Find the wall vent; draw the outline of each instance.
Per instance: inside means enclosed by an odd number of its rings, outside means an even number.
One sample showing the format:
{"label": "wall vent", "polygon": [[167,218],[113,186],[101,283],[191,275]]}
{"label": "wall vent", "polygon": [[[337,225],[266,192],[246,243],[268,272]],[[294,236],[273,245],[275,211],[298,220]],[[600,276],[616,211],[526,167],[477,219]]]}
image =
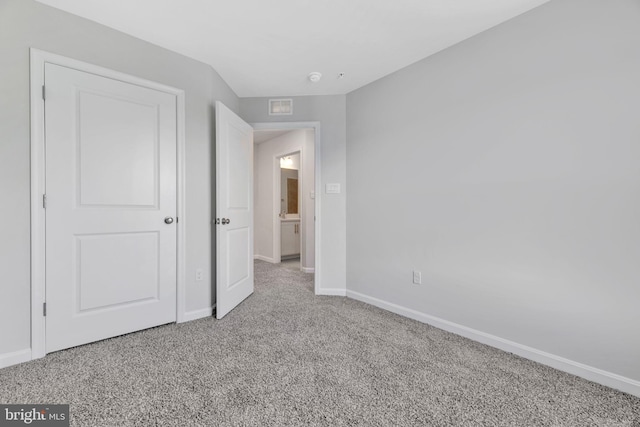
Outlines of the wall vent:
{"label": "wall vent", "polygon": [[269,115],[293,115],[293,104],[292,99],[269,99]]}

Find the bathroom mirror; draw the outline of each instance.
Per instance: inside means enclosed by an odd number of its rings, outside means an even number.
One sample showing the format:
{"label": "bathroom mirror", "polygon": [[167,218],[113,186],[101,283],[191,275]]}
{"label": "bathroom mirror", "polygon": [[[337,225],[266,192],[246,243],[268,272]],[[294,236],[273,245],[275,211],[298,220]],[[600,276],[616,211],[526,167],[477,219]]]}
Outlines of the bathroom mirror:
{"label": "bathroom mirror", "polygon": [[280,211],[289,214],[299,214],[298,187],[298,170],[281,168],[281,207]]}

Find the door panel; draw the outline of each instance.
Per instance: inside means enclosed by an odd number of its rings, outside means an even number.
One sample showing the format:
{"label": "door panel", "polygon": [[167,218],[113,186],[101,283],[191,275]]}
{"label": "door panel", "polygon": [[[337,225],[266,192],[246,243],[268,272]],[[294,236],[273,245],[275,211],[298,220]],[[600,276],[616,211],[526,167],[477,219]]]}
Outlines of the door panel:
{"label": "door panel", "polygon": [[143,301],[159,299],[159,281],[158,268],[159,264],[158,249],[159,241],[157,232],[76,236],[77,268],[74,283],[79,301],[78,314],[91,310]]}
{"label": "door panel", "polygon": [[165,224],[164,217],[176,215],[176,99],[175,95],[47,63],[44,68],[47,97],[45,104],[46,179],[47,202],[46,217],[46,351],[50,352],[170,322],[176,321],[176,223]]}
{"label": "door panel", "polygon": [[250,274],[250,257],[249,232],[248,228],[231,229],[227,233],[228,275],[227,287],[231,288],[239,284],[244,280],[248,278]]}
{"label": "door panel", "polygon": [[[226,181],[228,188],[226,192],[227,196],[226,208],[231,209],[238,209],[242,212],[246,212],[249,208],[251,203],[250,196],[250,188],[249,184],[252,179],[252,169],[253,162],[250,163],[246,160],[252,158],[253,148],[252,136],[249,142],[247,130],[242,123],[236,123],[235,120],[226,124],[226,157],[227,163],[226,174]],[[236,115],[235,119],[240,119]]]}
{"label": "door panel", "polygon": [[217,218],[221,221],[216,227],[216,269],[217,273],[216,288],[216,316],[219,320],[251,294],[254,288],[253,259],[253,129],[220,102],[216,102],[216,192]]}
{"label": "door panel", "polygon": [[128,100],[81,90],[78,95],[78,123],[79,127],[78,150],[80,205],[157,207],[158,172],[158,116],[157,105],[144,105]]}
{"label": "door panel", "polygon": [[292,222],[281,222],[281,257],[288,256],[296,254],[296,239],[298,235],[295,232],[296,223]]}

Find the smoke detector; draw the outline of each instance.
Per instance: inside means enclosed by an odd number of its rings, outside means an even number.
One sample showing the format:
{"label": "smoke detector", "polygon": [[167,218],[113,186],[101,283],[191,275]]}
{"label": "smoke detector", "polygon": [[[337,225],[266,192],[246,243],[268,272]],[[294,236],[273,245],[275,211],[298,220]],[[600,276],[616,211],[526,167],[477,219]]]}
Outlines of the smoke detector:
{"label": "smoke detector", "polygon": [[319,72],[313,72],[308,75],[309,82],[316,83],[321,80],[322,74]]}

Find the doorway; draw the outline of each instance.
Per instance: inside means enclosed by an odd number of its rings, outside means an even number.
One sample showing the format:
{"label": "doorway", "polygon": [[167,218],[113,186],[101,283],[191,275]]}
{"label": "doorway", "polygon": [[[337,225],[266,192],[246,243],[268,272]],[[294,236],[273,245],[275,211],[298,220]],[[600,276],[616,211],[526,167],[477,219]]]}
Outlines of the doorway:
{"label": "doorway", "polygon": [[[280,250],[274,244],[274,258],[276,262],[289,261],[289,266],[297,265],[299,270],[304,271],[303,264],[307,270],[313,263],[313,259],[308,259],[305,246],[306,239],[313,238],[313,236],[304,235],[306,220],[303,210],[302,203],[307,210],[309,202],[305,199],[302,188],[303,178],[309,178],[307,171],[302,169],[301,160],[301,153],[297,151],[277,158],[274,174],[274,202],[279,198],[280,244]],[[302,134],[297,138],[305,138],[306,135]]]}
{"label": "doorway", "polygon": [[[319,290],[319,229],[321,221],[319,213],[320,201],[318,195],[319,179],[319,123],[315,122],[299,123],[254,123],[254,201],[255,247],[254,258],[276,264],[286,259],[290,267],[292,258],[299,258],[299,268],[302,272],[314,274],[315,292]],[[297,204],[291,199],[297,197]]]}

